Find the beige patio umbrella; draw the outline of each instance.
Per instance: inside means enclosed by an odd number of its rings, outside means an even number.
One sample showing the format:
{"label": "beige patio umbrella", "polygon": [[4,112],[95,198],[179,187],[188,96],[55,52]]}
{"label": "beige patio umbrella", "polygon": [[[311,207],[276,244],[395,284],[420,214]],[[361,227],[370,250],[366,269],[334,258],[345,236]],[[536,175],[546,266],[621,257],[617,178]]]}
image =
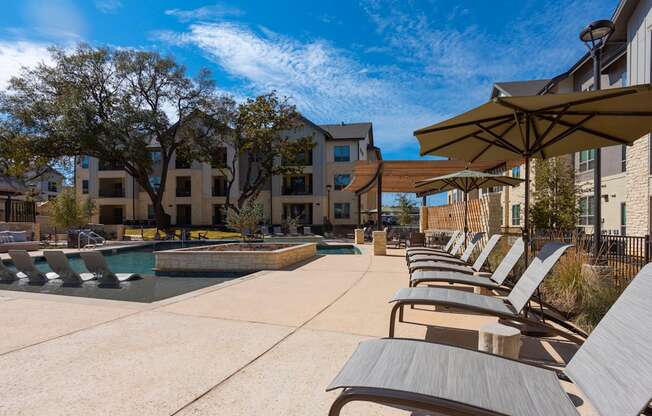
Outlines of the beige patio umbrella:
{"label": "beige patio umbrella", "polygon": [[[629,145],[652,130],[652,89],[650,84],[596,91],[534,96],[498,97],[472,110],[440,123],[413,132],[420,143],[420,154],[445,156],[452,159],[473,162],[480,161],[525,159],[525,214],[524,241],[529,243],[529,223],[528,219],[530,162],[532,158],[546,158],[596,148],[619,144]],[[530,244],[526,244],[526,261]]]}
{"label": "beige patio umbrella", "polygon": [[465,205],[464,216],[464,235],[465,239],[464,244],[467,245],[468,225],[468,192],[473,190],[501,186],[517,186],[524,181],[523,179],[484,172],[479,172],[466,169],[455,173],[415,182],[415,187],[419,196],[423,196],[443,192],[454,190],[461,190],[464,194],[464,201]]}

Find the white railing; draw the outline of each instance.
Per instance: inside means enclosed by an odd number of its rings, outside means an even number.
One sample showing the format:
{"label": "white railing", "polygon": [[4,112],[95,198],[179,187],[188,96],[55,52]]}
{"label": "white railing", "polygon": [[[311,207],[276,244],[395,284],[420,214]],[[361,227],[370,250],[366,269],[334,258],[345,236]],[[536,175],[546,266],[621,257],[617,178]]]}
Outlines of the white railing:
{"label": "white railing", "polygon": [[84,246],[92,245],[94,247],[101,246],[99,245],[104,245],[106,240],[102,237],[96,233],[90,230],[79,230],[78,235],[78,249],[82,248],[81,247],[81,241],[82,237],[86,237],[88,243]]}

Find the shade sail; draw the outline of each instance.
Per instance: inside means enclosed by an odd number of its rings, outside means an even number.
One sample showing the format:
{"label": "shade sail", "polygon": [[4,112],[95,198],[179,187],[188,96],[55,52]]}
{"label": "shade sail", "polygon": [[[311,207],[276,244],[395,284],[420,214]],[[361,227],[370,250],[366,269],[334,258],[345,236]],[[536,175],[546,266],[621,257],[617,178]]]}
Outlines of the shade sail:
{"label": "shade sail", "polygon": [[480,172],[469,170],[464,170],[455,173],[417,182],[416,189],[418,194],[424,195],[455,190],[460,190],[466,193],[476,189],[487,188],[501,186],[517,186],[523,182],[523,179],[484,172]]}
{"label": "shade sail", "polygon": [[562,155],[579,151],[619,144],[630,144],[652,130],[652,87],[648,84],[640,86],[585,92],[537,96],[499,97],[472,110],[440,123],[413,132],[419,141],[421,155],[437,155],[468,162],[515,159],[525,157],[543,158]]}

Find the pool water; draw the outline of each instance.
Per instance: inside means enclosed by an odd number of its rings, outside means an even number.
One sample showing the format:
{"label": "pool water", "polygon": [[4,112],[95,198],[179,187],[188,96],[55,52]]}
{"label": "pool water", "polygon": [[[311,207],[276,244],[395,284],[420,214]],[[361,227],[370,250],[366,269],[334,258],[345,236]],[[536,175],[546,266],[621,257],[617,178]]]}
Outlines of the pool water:
{"label": "pool water", "polygon": [[348,255],[361,254],[361,251],[356,247],[352,245],[326,245],[319,244],[317,247],[317,255]]}

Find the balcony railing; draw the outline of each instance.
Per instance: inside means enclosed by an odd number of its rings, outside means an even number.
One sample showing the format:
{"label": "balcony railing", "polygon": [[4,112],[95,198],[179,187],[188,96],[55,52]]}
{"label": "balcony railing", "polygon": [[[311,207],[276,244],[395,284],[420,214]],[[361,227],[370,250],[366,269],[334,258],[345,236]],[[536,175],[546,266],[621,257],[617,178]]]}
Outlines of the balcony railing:
{"label": "balcony railing", "polygon": [[312,195],[312,189],[303,187],[283,187],[282,192],[283,195]]}
{"label": "balcony railing", "polygon": [[100,189],[99,192],[99,197],[104,198],[124,198],[125,194],[124,190],[106,190]]}
{"label": "balcony railing", "polygon": [[176,191],[176,197],[190,197],[192,192],[190,188],[177,188]]}

